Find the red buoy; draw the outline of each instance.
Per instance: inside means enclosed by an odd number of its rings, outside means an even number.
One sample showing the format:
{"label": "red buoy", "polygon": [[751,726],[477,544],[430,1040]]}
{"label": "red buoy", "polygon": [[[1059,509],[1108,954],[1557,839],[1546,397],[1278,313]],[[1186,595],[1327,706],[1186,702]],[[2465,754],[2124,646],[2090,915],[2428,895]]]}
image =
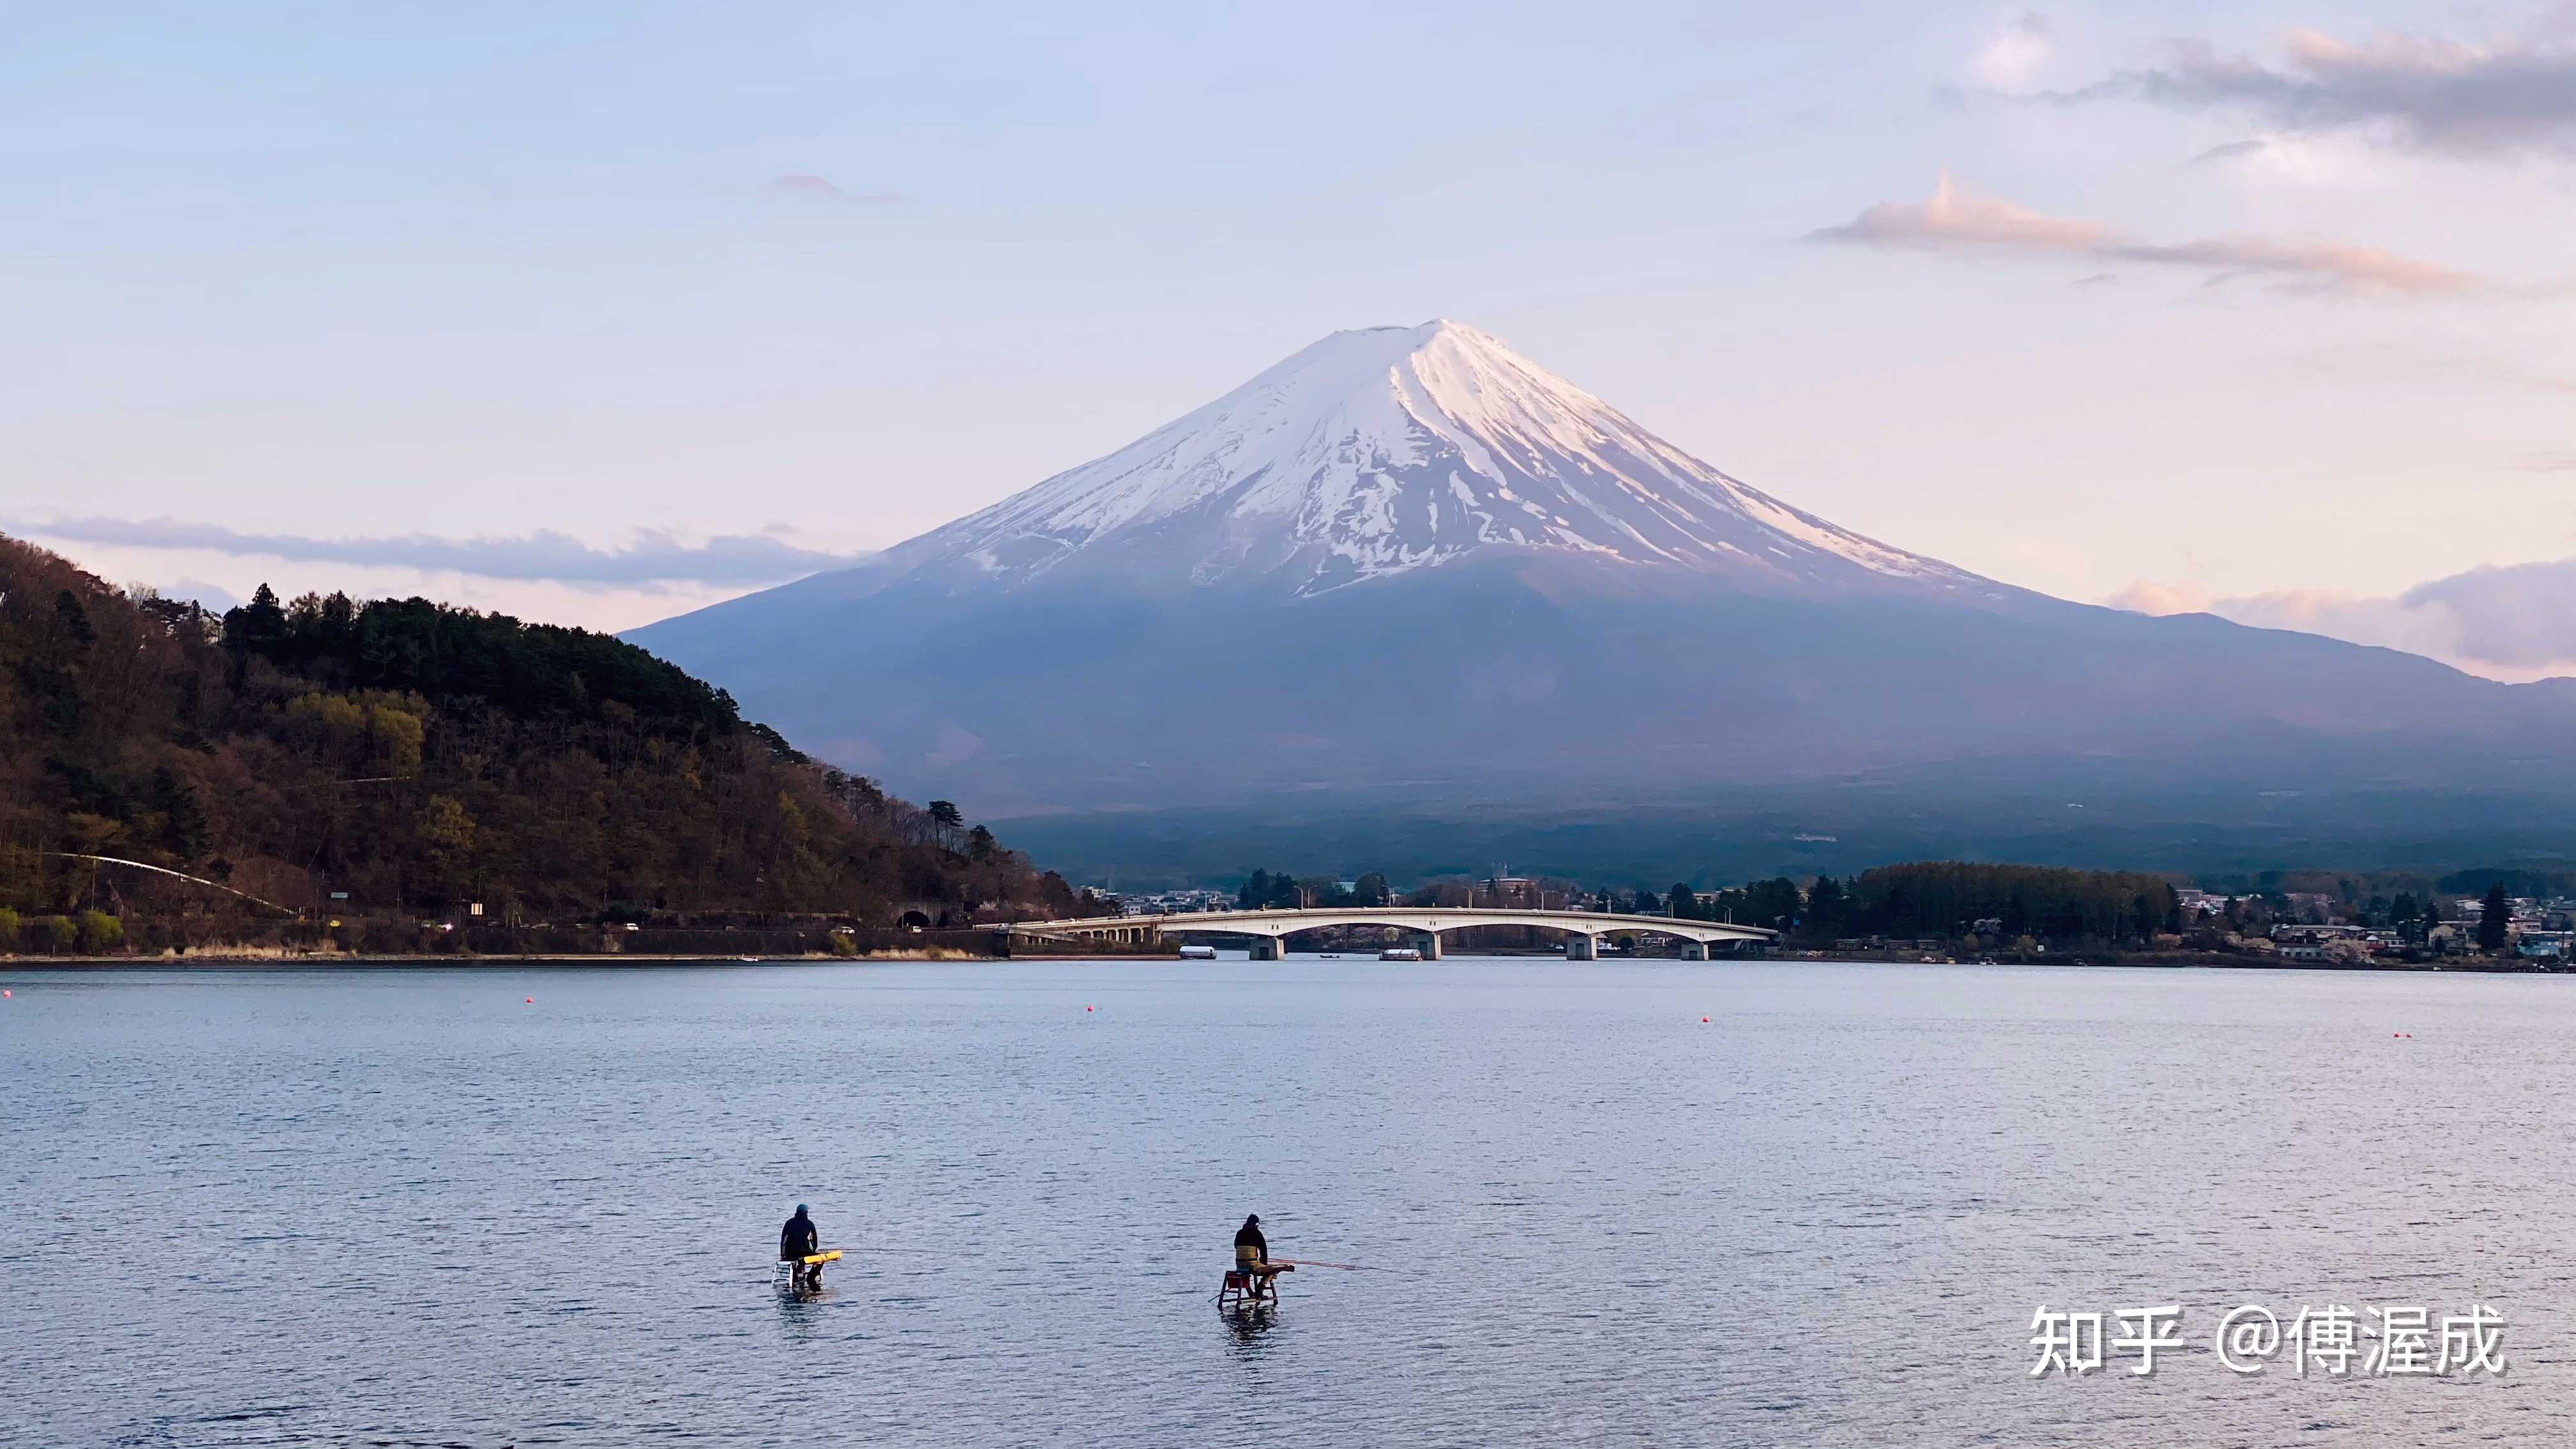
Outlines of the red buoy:
{"label": "red buoy", "polygon": [[525,1004],[533,1004],[533,996],[524,998]]}

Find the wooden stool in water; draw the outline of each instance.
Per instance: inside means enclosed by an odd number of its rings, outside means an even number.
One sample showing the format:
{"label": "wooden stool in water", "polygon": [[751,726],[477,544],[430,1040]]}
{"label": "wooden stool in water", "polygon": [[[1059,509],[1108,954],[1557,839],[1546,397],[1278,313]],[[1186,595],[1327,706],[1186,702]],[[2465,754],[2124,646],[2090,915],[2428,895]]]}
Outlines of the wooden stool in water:
{"label": "wooden stool in water", "polygon": [[1270,1271],[1230,1270],[1225,1273],[1217,1301],[1221,1308],[1275,1304],[1278,1300],[1276,1274],[1289,1270],[1290,1265],[1278,1264]]}
{"label": "wooden stool in water", "polygon": [[822,1265],[839,1261],[842,1256],[841,1250],[826,1250],[800,1259],[784,1259],[775,1264],[773,1272],[773,1285],[799,1295],[821,1291]]}

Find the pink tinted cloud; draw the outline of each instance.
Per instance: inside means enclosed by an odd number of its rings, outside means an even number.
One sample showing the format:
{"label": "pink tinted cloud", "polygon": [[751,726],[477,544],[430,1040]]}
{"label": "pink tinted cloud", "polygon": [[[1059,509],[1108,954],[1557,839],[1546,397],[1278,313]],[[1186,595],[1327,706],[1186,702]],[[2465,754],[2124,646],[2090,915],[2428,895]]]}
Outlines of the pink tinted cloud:
{"label": "pink tinted cloud", "polygon": [[1888,248],[1956,250],[2196,268],[2218,281],[2250,273],[2316,289],[2423,297],[2476,292],[2489,284],[2472,274],[2372,247],[2333,241],[2298,241],[2253,235],[2220,236],[2175,243],[2156,243],[2123,235],[2102,223],[2056,217],[2004,200],[1977,195],[1955,184],[1945,169],[1930,199],[1919,203],[1883,202],[1869,207],[1849,223],[1812,232],[1807,239]]}
{"label": "pink tinted cloud", "polygon": [[901,202],[905,198],[899,193],[890,191],[856,192],[848,190],[821,176],[808,173],[791,173],[775,177],[769,184],[770,190],[856,205],[886,205]]}
{"label": "pink tinted cloud", "polygon": [[1810,239],[1888,246],[1973,247],[2069,252],[2091,251],[2111,241],[2110,229],[2096,223],[2056,218],[2003,200],[1981,196],[1957,186],[1946,169],[1939,173],[1933,196],[1921,203],[1882,202],[1866,209],[1850,223],[1810,233]]}

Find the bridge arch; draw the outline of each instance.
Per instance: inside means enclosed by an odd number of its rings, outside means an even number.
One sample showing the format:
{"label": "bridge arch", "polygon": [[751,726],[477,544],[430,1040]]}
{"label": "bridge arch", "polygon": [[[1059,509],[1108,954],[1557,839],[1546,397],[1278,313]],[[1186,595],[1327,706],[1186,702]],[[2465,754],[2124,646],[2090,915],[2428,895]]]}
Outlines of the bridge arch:
{"label": "bridge arch", "polygon": [[1568,960],[1596,959],[1599,937],[1617,933],[1658,934],[1683,940],[1687,957],[1707,960],[1711,946],[1740,942],[1769,943],[1778,933],[1758,927],[1656,916],[1523,909],[1389,906],[1261,910],[1018,922],[1000,928],[1010,940],[1036,947],[1078,945],[1087,940],[1139,941],[1194,934],[1248,937],[1256,941],[1256,954],[1277,958],[1289,936],[1334,926],[1379,926],[1406,932],[1428,960],[1438,958],[1440,938],[1445,932],[1479,926],[1527,926],[1556,931],[1568,937]]}

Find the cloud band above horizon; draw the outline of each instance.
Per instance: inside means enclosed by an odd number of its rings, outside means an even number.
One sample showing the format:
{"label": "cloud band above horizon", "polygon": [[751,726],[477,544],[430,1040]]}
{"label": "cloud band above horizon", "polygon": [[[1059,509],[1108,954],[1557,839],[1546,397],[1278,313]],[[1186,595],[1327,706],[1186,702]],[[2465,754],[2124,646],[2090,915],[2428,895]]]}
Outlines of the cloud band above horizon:
{"label": "cloud band above horizon", "polygon": [[681,583],[752,586],[780,582],[850,565],[863,556],[806,549],[768,535],[721,535],[690,545],[661,530],[642,530],[624,547],[597,547],[560,532],[541,530],[518,536],[454,539],[425,535],[330,538],[243,532],[221,526],[169,519],[137,520],[87,518],[0,521],[0,528],[23,535],[88,544],[464,574],[491,579],[553,582],[589,588]]}
{"label": "cloud band above horizon", "polygon": [[2370,596],[2326,590],[2294,590],[2214,599],[2201,590],[2139,581],[2108,601],[2114,606],[2152,614],[2206,612],[2251,626],[2288,629],[2427,655],[2479,673],[2512,679],[2576,673],[2576,559],[2477,568],[2420,584],[2393,596]]}

